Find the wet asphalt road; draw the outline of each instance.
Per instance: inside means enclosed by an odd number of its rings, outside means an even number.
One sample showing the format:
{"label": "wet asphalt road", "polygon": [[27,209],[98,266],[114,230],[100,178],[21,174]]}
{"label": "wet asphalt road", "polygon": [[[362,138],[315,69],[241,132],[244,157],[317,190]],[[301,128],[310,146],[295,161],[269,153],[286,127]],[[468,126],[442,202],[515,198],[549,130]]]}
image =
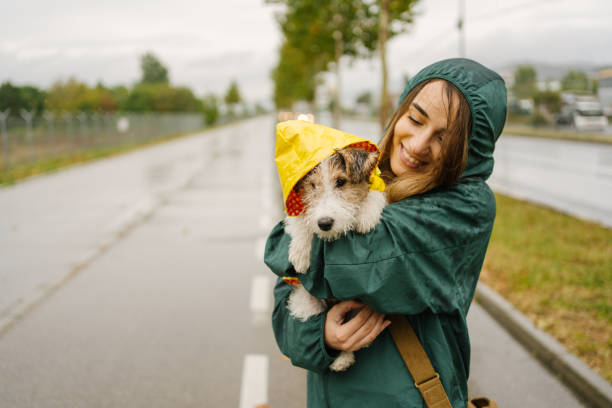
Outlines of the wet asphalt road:
{"label": "wet asphalt road", "polygon": [[[263,242],[272,224],[279,219],[281,206],[273,163],[273,118],[262,117],[125,155],[76,167],[0,190],[0,211],[10,216],[0,219],[0,289],[2,328],[0,336],[0,407],[237,407],[246,402],[249,377],[244,369],[249,356],[259,356],[267,362],[268,371],[255,371],[254,394],[268,401],[271,407],[305,407],[305,374],[283,359],[275,345],[270,326],[272,275],[262,263]],[[476,304],[468,317],[473,341],[471,389],[496,397],[503,406],[580,407],[578,400],[485,314]],[[346,120],[342,129],[374,139],[377,131],[375,125]]]}
{"label": "wet asphalt road", "polygon": [[488,182],[494,190],[516,197],[545,205],[575,216],[600,223],[608,227],[612,227],[612,144],[604,144],[523,137],[503,134],[498,142],[494,156],[496,161],[494,172]]}

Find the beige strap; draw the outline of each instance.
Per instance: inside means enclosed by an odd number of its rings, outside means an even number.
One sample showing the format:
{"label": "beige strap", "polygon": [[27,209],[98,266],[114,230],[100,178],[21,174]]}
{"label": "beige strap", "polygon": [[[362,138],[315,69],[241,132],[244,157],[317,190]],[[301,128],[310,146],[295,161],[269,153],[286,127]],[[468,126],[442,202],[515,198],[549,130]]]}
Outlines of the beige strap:
{"label": "beige strap", "polygon": [[388,316],[392,323],[389,327],[391,334],[398,349],[404,361],[406,366],[414,379],[415,385],[420,392],[428,408],[452,408],[449,400],[441,382],[439,374],[435,370],[413,329],[405,316],[397,315]]}

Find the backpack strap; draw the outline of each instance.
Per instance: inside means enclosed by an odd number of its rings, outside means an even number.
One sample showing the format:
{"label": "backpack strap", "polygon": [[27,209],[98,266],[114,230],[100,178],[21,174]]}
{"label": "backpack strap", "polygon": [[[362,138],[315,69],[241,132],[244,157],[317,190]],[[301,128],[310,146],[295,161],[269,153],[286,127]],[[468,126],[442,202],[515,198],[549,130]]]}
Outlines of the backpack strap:
{"label": "backpack strap", "polygon": [[401,315],[389,315],[388,318],[392,323],[389,327],[390,332],[398,350],[400,353],[405,364],[413,378],[415,386],[420,392],[428,408],[452,408],[451,404],[441,382],[439,374],[435,370],[430,361],[417,336],[406,317]]}

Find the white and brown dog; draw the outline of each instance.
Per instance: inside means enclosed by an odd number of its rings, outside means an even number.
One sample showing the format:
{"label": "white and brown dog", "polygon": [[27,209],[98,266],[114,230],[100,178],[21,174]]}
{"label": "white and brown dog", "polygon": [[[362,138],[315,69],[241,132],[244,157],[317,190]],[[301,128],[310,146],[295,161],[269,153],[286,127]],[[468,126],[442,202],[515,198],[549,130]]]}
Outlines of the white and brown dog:
{"label": "white and brown dog", "polygon": [[[332,156],[323,161],[300,180],[294,189],[298,192],[304,205],[304,210],[298,217],[286,217],[285,222],[285,230],[291,237],[289,252],[289,259],[297,273],[303,274],[307,272],[310,263],[312,240],[315,234],[321,239],[331,241],[352,230],[361,233],[366,233],[374,228],[378,223],[383,209],[387,202],[384,192],[370,189],[369,178],[378,160],[378,152],[369,152],[361,148],[347,147],[336,151]],[[326,309],[326,302],[309,294],[301,284],[293,289],[288,301],[288,308],[293,316],[303,321],[314,315],[321,313]],[[335,371],[343,371],[355,362],[352,352],[342,352],[329,367]]]}

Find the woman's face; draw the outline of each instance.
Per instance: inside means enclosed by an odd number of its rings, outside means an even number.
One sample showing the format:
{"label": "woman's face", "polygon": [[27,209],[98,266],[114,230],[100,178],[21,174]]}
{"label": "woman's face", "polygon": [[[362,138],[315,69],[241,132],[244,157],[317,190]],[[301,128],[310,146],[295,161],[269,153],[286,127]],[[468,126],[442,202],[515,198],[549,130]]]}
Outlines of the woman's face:
{"label": "woman's face", "polygon": [[[445,84],[443,80],[434,80],[425,85],[423,89],[418,93],[408,108],[398,120],[394,128],[394,133],[390,155],[390,163],[392,172],[399,177],[409,172],[416,173],[426,172],[441,164],[442,145],[448,124],[448,112],[449,102],[445,90]],[[459,105],[454,100],[453,106]],[[453,116],[457,113],[453,112]]]}

